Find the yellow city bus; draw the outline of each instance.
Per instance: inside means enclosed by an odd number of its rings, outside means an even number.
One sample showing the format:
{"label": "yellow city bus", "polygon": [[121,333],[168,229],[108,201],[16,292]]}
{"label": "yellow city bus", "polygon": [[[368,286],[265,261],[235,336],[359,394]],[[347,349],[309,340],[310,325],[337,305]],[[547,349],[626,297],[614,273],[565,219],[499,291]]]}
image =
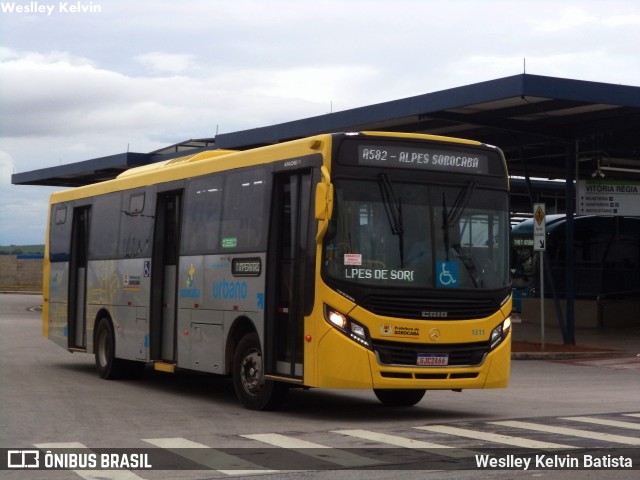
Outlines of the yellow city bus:
{"label": "yellow city bus", "polygon": [[499,149],[473,141],[417,134],[365,132],[327,134],[244,151],[210,150],[129,170],[115,179],[52,194],[45,256],[43,335],[72,352],[94,353],[98,375],[106,379],[117,378],[150,365],[164,372],[186,369],[231,376],[239,401],[249,409],[276,409],[290,387],[372,389],[383,404],[408,406],[420,402],[426,390],[507,387],[511,367],[508,179],[504,157]]}

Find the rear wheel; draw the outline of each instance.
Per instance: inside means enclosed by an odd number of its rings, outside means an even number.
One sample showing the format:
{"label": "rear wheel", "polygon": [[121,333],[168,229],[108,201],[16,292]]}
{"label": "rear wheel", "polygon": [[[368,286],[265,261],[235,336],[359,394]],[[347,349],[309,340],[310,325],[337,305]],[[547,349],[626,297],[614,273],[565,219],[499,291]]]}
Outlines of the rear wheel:
{"label": "rear wheel", "polygon": [[233,370],[233,382],[236,393],[241,403],[247,408],[254,410],[274,410],[283,402],[287,392],[287,384],[265,379],[264,374],[263,359],[258,335],[254,332],[244,336],[239,342],[234,355]]}
{"label": "rear wheel", "polygon": [[374,389],[374,392],[377,398],[384,404],[388,406],[412,406],[418,403],[423,397],[426,391],[425,389]]}
{"label": "rear wheel", "polygon": [[98,321],[96,328],[94,348],[96,368],[100,377],[104,379],[113,379],[122,377],[125,372],[125,361],[115,358],[115,337],[111,323],[108,318],[104,317]]}

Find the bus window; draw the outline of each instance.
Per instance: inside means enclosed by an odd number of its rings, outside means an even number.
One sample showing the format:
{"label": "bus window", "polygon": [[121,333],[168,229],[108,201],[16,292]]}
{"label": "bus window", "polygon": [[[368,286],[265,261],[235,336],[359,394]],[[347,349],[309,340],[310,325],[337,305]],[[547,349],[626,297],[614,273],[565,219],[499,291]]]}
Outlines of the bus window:
{"label": "bus window", "polygon": [[227,176],[225,184],[224,199],[222,216],[220,246],[223,251],[231,250],[244,251],[265,247],[268,222],[261,221],[268,217],[270,188],[267,171],[260,169],[252,169],[247,171],[240,171],[231,173]]}

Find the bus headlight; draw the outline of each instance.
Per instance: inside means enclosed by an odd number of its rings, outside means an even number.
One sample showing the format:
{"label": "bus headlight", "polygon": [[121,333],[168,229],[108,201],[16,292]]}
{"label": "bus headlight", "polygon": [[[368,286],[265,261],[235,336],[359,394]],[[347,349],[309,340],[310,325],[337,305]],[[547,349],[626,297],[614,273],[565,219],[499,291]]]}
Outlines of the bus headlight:
{"label": "bus headlight", "polygon": [[371,348],[371,342],[367,328],[345,315],[331,307],[325,304],[324,307],[324,314],[325,320],[341,332],[359,344],[367,348]]}
{"label": "bus headlight", "polygon": [[334,310],[330,309],[325,305],[325,318],[332,324],[340,329],[345,330],[347,326],[348,322],[346,316]]}
{"label": "bus headlight", "polygon": [[511,318],[509,315],[503,322],[493,329],[491,333],[490,340],[490,346],[493,350],[508,334],[511,328]]}

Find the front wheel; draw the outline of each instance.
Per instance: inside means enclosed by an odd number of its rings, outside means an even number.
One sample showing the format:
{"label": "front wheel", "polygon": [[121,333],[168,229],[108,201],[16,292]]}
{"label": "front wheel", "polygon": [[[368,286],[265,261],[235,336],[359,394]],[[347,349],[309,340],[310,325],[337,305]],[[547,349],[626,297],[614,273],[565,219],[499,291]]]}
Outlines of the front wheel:
{"label": "front wheel", "polygon": [[397,407],[412,406],[418,403],[423,397],[426,391],[425,389],[374,389],[374,393],[376,396],[384,405]]}
{"label": "front wheel", "polygon": [[258,335],[254,332],[244,336],[240,341],[235,351],[233,365],[233,382],[236,393],[240,401],[246,408],[254,410],[274,410],[283,402],[287,392],[287,385],[264,378],[264,364]]}

